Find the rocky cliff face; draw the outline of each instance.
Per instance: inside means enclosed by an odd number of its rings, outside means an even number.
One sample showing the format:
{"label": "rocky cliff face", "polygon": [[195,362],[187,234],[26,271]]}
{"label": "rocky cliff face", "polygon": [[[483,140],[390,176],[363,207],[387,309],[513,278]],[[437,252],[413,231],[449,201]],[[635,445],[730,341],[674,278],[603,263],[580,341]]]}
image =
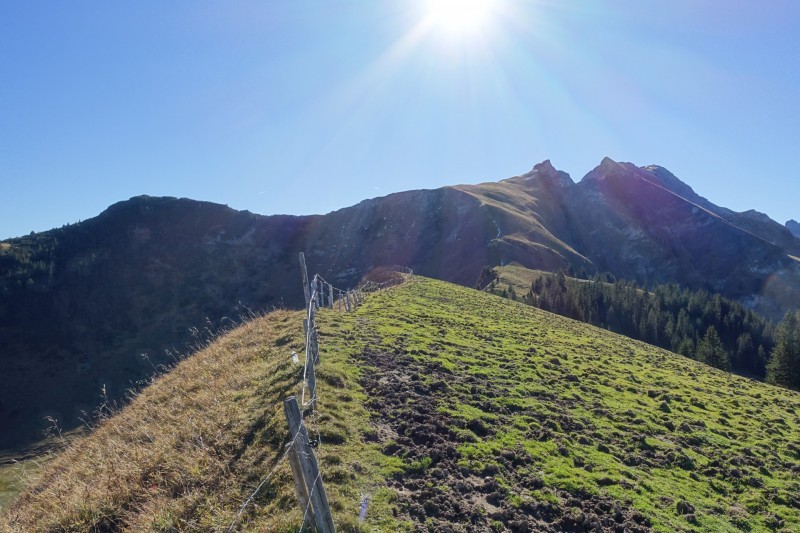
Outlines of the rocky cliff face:
{"label": "rocky cliff face", "polygon": [[714,205],[693,193],[690,188],[659,167],[639,168],[627,163],[616,163],[607,159],[579,182],[571,207],[576,210],[576,218],[583,214],[578,225],[583,227],[581,242],[574,245],[589,257],[598,269],[613,272],[619,277],[660,282],[675,282],[694,288],[706,288],[749,303],[771,314],[779,314],[784,304],[773,301],[770,277],[778,272],[784,272],[791,277],[797,274],[796,262],[788,256],[797,252],[797,245],[785,229],[767,217],[754,216],[750,213],[734,213]]}
{"label": "rocky cliff face", "polygon": [[67,429],[99,403],[103,386],[113,398],[121,398],[126,388],[204,336],[203,330],[224,326],[246,309],[260,311],[275,306],[300,306],[302,299],[297,253],[304,250],[310,270],[343,288],[351,287],[374,266],[400,263],[428,276],[472,286],[484,267],[516,262],[531,269],[570,269],[577,274],[610,271],[619,278],[676,283],[721,292],[777,317],[800,300],[800,261],[800,242],[788,229],[755,212],[735,213],[710,203],[660,166],[640,167],[607,159],[577,183],[545,161],[523,175],[497,182],[400,193],[366,201],[323,216],[260,216],[215,204],[184,199],[140,197],[116,204],[94,219],[60,229],[8,241],[0,249],[0,448],[29,443],[39,435],[46,415],[53,415]]}

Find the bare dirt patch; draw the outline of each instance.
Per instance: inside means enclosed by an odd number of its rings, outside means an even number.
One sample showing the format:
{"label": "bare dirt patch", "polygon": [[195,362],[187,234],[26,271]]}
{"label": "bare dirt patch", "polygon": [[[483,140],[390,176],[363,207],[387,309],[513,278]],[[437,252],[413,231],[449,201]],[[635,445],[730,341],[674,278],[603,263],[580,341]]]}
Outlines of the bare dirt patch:
{"label": "bare dirt patch", "polygon": [[[398,493],[398,510],[414,523],[415,531],[468,532],[499,531],[526,532],[651,532],[648,519],[640,513],[608,498],[596,495],[555,490],[555,501],[540,501],[530,495],[544,487],[544,482],[535,473],[537,460],[520,447],[502,451],[494,464],[488,464],[479,472],[459,465],[459,444],[471,439],[475,441],[493,434],[502,424],[488,424],[478,420],[465,422],[440,411],[440,401],[448,397],[448,390],[457,382],[467,383],[475,378],[452,373],[437,363],[420,361],[402,352],[365,351],[360,356],[361,362],[375,371],[364,373],[362,384],[369,397],[367,404],[376,431],[370,437],[382,443],[384,454],[401,458],[406,466],[405,471],[395,475],[389,483]],[[501,417],[506,413],[494,413]]]}

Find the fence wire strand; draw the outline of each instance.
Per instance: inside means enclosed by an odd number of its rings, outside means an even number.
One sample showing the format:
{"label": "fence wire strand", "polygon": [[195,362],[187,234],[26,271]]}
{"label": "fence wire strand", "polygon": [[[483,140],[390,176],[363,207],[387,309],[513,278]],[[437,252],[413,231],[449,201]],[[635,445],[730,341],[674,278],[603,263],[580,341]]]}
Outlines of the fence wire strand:
{"label": "fence wire strand", "polygon": [[[315,309],[321,308],[327,295],[329,308],[336,309],[337,299],[330,296],[338,294],[338,310],[352,311],[363,302],[364,294],[378,291],[405,282],[407,277],[399,277],[380,283],[369,281],[352,290],[339,289],[316,273],[308,287],[310,296],[306,310],[305,355],[302,384],[301,406],[313,408],[313,430],[316,434],[316,447],[321,450],[322,443],[317,408],[317,397],[312,397],[307,404],[305,398],[308,381],[308,368],[309,362],[313,365],[318,355],[314,352],[319,350],[318,341],[316,337]],[[260,491],[278,470],[282,463],[294,449],[296,441],[305,425],[301,420],[301,425],[292,437],[283,454],[264,478],[241,506],[226,532],[231,533],[247,508],[254,500]],[[309,489],[308,501],[305,507],[300,528],[297,533],[302,531],[312,510],[312,496],[323,477],[319,469],[317,476]],[[413,270],[406,267],[393,266],[391,270],[413,278]],[[350,300],[350,306],[343,306],[345,299]]]}

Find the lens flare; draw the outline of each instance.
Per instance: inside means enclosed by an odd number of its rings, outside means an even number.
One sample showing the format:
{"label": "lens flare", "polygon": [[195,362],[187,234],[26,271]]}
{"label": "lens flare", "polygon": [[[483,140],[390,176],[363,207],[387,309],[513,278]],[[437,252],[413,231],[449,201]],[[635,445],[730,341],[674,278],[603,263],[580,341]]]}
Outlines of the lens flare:
{"label": "lens flare", "polygon": [[471,35],[479,33],[487,27],[493,17],[496,8],[497,0],[427,0],[426,7],[428,22],[435,28],[451,35]]}

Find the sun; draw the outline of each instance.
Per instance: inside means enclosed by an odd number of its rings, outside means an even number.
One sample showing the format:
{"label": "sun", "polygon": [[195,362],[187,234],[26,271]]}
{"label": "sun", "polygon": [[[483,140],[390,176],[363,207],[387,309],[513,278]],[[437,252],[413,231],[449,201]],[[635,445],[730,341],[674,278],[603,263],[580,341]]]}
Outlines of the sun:
{"label": "sun", "polygon": [[426,21],[434,30],[438,30],[455,37],[480,34],[488,27],[496,11],[498,0],[425,0]]}

